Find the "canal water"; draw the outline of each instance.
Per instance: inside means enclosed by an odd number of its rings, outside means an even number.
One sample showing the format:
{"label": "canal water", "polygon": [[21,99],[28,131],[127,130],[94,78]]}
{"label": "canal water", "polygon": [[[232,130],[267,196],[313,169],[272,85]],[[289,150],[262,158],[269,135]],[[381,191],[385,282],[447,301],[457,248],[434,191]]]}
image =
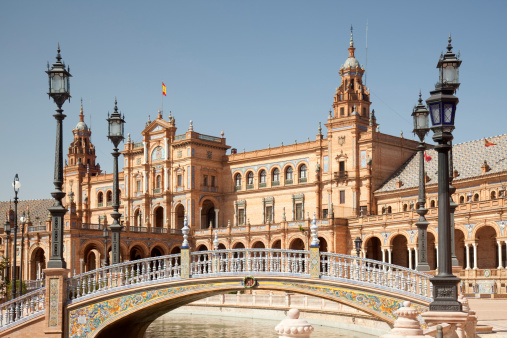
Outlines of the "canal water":
{"label": "canal water", "polygon": [[[145,338],[177,338],[182,337],[187,338],[277,338],[278,334],[273,330],[280,321],[271,320],[208,315],[179,313],[167,313],[154,321],[148,328],[145,334]],[[335,338],[342,337],[355,338],[378,337],[371,335],[350,331],[338,328],[316,325],[312,324],[315,329],[310,338]]]}

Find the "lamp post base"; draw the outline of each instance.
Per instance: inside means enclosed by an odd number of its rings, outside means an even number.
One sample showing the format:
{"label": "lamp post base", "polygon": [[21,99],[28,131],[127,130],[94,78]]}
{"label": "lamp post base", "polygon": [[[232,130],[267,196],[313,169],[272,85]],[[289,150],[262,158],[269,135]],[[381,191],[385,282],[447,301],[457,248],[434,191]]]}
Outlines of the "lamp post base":
{"label": "lamp post base", "polygon": [[434,300],[429,306],[430,311],[447,312],[462,312],[462,305],[457,299],[457,293],[458,289],[457,286],[460,280],[453,275],[449,276],[438,276],[438,275],[430,279],[433,285],[433,296]]}

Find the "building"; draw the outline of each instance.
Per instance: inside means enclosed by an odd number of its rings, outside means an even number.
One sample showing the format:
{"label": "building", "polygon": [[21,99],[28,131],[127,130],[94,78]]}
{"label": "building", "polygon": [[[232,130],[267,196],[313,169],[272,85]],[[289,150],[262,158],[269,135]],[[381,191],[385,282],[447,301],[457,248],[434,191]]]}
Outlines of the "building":
{"label": "building", "polygon": [[[211,250],[215,230],[218,234],[221,248],[275,248],[308,249],[310,241],[310,221],[314,216],[317,220],[321,250],[347,254],[353,254],[353,238],[362,237],[362,256],[414,268],[417,261],[417,215],[414,211],[417,195],[418,162],[414,159],[418,142],[380,132],[367,88],[363,83],[364,70],[354,55],[355,50],[352,35],[347,57],[339,72],[341,77],[325,127],[325,136],[319,124],[314,140],[247,152],[239,152],[227,144],[223,133],[219,136],[204,135],[193,130],[192,121],[184,132],[178,132],[175,118],[170,115],[165,119],[160,111],[155,120],[147,122],[140,142],[134,142],[129,135],[123,149],[123,171],[119,173],[123,231],[121,235],[121,260],[130,260],[178,252],[185,215],[191,228],[191,250]],[[506,245],[507,237],[504,233],[503,209],[506,202],[503,182],[507,180],[507,134],[489,139],[498,146],[485,147],[483,139],[454,146],[454,200],[458,205],[455,218],[456,273],[470,281],[471,288],[477,288],[476,279],[495,277],[495,287],[505,290]],[[102,231],[111,219],[113,174],[103,174],[96,160],[95,149],[91,141],[91,131],[84,121],[84,112],[81,106],[79,121],[73,131],[74,139],[69,148],[64,170],[67,212],[65,217],[64,256],[72,272],[79,273],[104,265],[106,238]],[[426,172],[430,267],[436,268],[437,219],[436,200],[437,191],[436,160],[429,161]],[[34,262],[38,250],[48,253],[51,223],[49,219],[43,228],[27,228],[25,254],[29,262]],[[37,275],[35,264],[24,264],[24,276],[29,279]]]}

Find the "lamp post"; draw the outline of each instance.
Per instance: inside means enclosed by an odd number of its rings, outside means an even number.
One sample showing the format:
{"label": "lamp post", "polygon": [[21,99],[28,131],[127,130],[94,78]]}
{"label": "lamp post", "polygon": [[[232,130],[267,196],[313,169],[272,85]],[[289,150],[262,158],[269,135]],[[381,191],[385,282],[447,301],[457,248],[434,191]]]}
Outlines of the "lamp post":
{"label": "lamp post", "polygon": [[12,279],[13,281],[11,289],[11,299],[15,299],[16,295],[17,269],[17,261],[16,263],[17,255],[17,229],[18,231],[17,222],[17,214],[18,194],[21,184],[19,180],[18,174],[16,174],[12,185],[13,185],[15,195],[14,202],[14,217],[13,221],[14,225],[14,239],[13,267],[13,271],[12,273],[13,277]]}
{"label": "lamp post", "polygon": [[455,229],[454,214],[458,204],[452,199],[452,195],[455,193],[456,189],[452,184],[453,178],[453,170],[454,172],[453,163],[452,140],[448,142],[450,147],[448,155],[449,159],[449,183],[450,205],[450,224],[451,230],[450,228],[451,238],[451,256],[452,266],[456,266],[456,267],[460,266],[455,251]]}
{"label": "lamp post", "polygon": [[10,259],[9,255],[10,239],[10,234],[11,230],[9,218],[9,213],[7,213],[6,217],[6,221],[4,227],[4,231],[6,235],[5,248],[6,258],[8,263],[6,269],[5,274],[5,278],[7,282],[10,280]]}
{"label": "lamp post", "polygon": [[103,236],[105,240],[105,255],[104,262],[105,266],[107,266],[109,265],[108,258],[108,248],[107,250],[108,242],[108,231],[107,226],[108,225],[104,224],[103,229]]}
{"label": "lamp post", "polygon": [[56,139],[55,160],[54,181],[55,191],[50,194],[55,200],[53,207],[48,208],[51,215],[52,221],[51,246],[51,255],[47,265],[48,268],[66,268],[66,263],[63,257],[63,218],[67,210],[62,204],[62,200],[66,194],[62,191],[63,179],[63,156],[62,133],[62,123],[65,117],[62,107],[65,101],[70,98],[70,84],[69,80],[71,76],[69,66],[66,70],[60,54],[60,48],[58,44],[56,61],[51,68],[46,71],[49,79],[49,90],[48,94],[54,101],[57,106],[56,112],[53,116],[57,122]]}
{"label": "lamp post", "polygon": [[356,237],[355,241],[354,239],[355,248],[357,256],[358,258],[360,255],[360,253],[362,245],[362,241],[361,237]]}
{"label": "lamp post", "polygon": [[112,154],[114,158],[113,190],[113,212],[111,216],[114,222],[109,226],[112,234],[112,264],[116,264],[120,263],[120,232],[123,226],[118,222],[121,215],[118,211],[119,205],[119,194],[118,171],[118,159],[119,155],[118,146],[120,142],[124,139],[124,120],[118,111],[117,101],[115,98],[115,105],[113,114],[109,115],[107,120],[109,125],[108,132],[108,137],[114,145],[114,150]]}
{"label": "lamp post", "polygon": [[414,125],[413,132],[418,136],[420,141],[417,148],[419,153],[419,190],[418,203],[416,212],[420,216],[418,221],[416,223],[418,230],[418,254],[417,271],[429,271],[430,269],[427,259],[427,228],[429,224],[425,217],[427,210],[425,207],[425,176],[424,153],[426,149],[426,145],[424,139],[429,130],[429,126],[428,117],[429,113],[421,98],[421,93],[420,91],[418,104],[414,109],[412,114]]}
{"label": "lamp post", "polygon": [[459,100],[454,94],[459,85],[459,67],[461,63],[452,52],[451,37],[446,52],[440,59],[437,66],[440,74],[439,81],[436,85],[434,90],[430,92],[431,96],[426,101],[429,107],[433,133],[433,140],[439,144],[434,148],[438,153],[438,249],[439,255],[438,260],[439,264],[438,275],[430,279],[433,285],[433,301],[430,305],[430,311],[460,312],[462,308],[461,303],[457,301],[457,286],[460,280],[452,274],[451,249],[450,199],[449,184],[449,159],[448,154],[451,147],[448,142],[453,139],[454,122],[456,107]]}
{"label": "lamp post", "polygon": [[23,263],[24,235],[24,231],[26,219],[25,217],[25,213],[23,211],[23,215],[24,216],[20,217],[21,226],[21,230],[20,234],[21,238],[20,253],[20,271],[19,280],[20,280],[18,293],[20,297],[23,293],[23,286],[22,282],[23,278]]}

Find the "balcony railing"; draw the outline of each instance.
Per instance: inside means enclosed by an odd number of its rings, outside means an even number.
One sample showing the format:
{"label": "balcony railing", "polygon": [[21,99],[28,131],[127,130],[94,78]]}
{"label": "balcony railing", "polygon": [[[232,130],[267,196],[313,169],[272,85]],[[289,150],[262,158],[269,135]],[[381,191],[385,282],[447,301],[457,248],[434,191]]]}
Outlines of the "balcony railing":
{"label": "balcony railing", "polygon": [[293,180],[291,179],[286,179],[285,181],[285,185],[289,185],[293,184]]}
{"label": "balcony railing", "polygon": [[266,187],[266,183],[259,183],[259,188],[263,188]]}
{"label": "balcony railing", "polygon": [[103,207],[104,205],[103,201],[102,203],[98,203],[98,207]]}
{"label": "balcony railing", "polygon": [[334,176],[335,180],[340,180],[349,178],[348,177],[348,172],[346,171],[337,171],[339,172],[334,172]]}
{"label": "balcony railing", "polygon": [[94,230],[101,230],[103,229],[103,225],[101,224],[86,223],[82,223],[81,229]]}
{"label": "balcony railing", "polygon": [[147,227],[133,226],[131,228],[130,226],[130,231],[133,232],[146,233],[148,232],[148,228]]}
{"label": "balcony railing", "polygon": [[254,185],[252,184],[248,184],[247,187],[247,189],[253,189],[254,187]]}
{"label": "balcony railing", "polygon": [[35,226],[30,226],[28,227],[28,231],[29,233],[38,232],[42,232],[46,231],[46,225],[37,225]]}
{"label": "balcony railing", "polygon": [[271,186],[279,186],[280,184],[280,182],[278,181],[272,181]]}
{"label": "balcony railing", "polygon": [[154,189],[153,190],[153,194],[157,194],[161,193],[162,189],[160,188],[156,188]]}
{"label": "balcony railing", "polygon": [[299,181],[299,183],[306,183],[307,182],[307,178],[300,178]]}
{"label": "balcony railing", "polygon": [[163,234],[167,233],[168,228],[153,227],[152,229],[151,227],[151,232],[154,233]]}

